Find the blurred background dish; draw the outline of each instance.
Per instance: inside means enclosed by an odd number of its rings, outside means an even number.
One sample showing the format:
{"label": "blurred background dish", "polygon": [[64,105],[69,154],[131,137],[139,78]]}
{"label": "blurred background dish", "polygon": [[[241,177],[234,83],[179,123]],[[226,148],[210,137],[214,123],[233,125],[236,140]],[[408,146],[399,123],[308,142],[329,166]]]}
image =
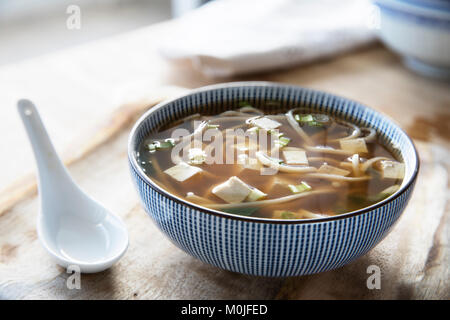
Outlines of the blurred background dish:
{"label": "blurred background dish", "polygon": [[450,79],[450,2],[439,0],[378,0],[374,2],[380,9],[380,30],[379,34],[382,41],[390,48],[403,56],[405,65],[411,69],[423,75],[436,77]]}

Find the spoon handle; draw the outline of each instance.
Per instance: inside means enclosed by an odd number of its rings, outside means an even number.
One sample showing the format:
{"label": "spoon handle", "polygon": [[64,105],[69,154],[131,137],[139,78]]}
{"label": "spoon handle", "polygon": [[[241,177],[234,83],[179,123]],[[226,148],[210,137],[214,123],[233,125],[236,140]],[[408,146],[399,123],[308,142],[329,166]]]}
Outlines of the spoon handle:
{"label": "spoon handle", "polygon": [[66,169],[57,154],[36,108],[34,104],[30,101],[25,99],[20,99],[17,104],[18,110],[23,122],[36,159],[39,177],[39,180],[41,191],[49,189],[58,188],[62,183],[66,183],[71,180]]}

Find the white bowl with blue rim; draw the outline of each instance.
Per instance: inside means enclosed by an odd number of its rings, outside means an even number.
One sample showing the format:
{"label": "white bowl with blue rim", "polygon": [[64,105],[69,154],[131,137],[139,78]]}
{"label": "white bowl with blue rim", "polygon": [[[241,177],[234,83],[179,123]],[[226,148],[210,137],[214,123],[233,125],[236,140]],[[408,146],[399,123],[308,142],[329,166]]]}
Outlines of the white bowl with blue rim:
{"label": "white bowl with blue rim", "polygon": [[[419,160],[413,142],[401,128],[386,116],[357,102],[327,93],[295,86],[263,82],[238,82],[204,87],[172,100],[161,103],[148,111],[137,121],[130,135],[128,147],[128,155],[131,173],[143,206],[150,217],[163,233],[177,246],[199,260],[229,271],[260,276],[283,277],[311,274],[339,268],[365,254],[385,237],[399,218],[408,202],[418,174]],[[186,201],[161,188],[147,176],[137,162],[138,147],[148,134],[187,116],[207,110],[219,113],[229,109],[230,104],[243,100],[259,107],[259,101],[279,101],[279,111],[300,107],[328,114],[357,124],[361,126],[374,128],[383,142],[388,146],[395,146],[392,150],[406,164],[405,177],[399,190],[388,198],[372,206],[353,212],[326,218],[298,220],[282,220],[240,216],[209,209]]]}
{"label": "white bowl with blue rim", "polygon": [[439,78],[450,79],[450,1],[446,0],[375,0],[375,4],[380,8],[380,26],[379,35],[383,42],[390,48],[404,57],[404,62],[406,66],[420,74]]}

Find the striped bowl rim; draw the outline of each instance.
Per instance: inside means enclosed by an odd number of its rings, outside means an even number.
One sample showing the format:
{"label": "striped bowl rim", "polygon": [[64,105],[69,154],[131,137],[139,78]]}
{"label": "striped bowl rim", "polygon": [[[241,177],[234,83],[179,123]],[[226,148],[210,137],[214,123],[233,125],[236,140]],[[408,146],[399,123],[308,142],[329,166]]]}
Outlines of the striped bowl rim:
{"label": "striped bowl rim", "polygon": [[406,14],[410,14],[410,15],[426,17],[430,19],[445,20],[443,21],[450,19],[450,2],[427,2],[419,0],[373,0],[373,3],[381,8],[394,10]]}
{"label": "striped bowl rim", "polygon": [[[400,126],[392,119],[388,116],[371,108],[359,103],[359,105],[372,111],[380,115],[391,122],[395,127],[403,133],[414,149],[414,154],[416,165],[412,174],[407,182],[403,184],[399,190],[389,197],[379,202],[365,208],[334,216],[321,218],[307,219],[291,219],[293,220],[252,217],[238,215],[207,208],[187,201],[173,194],[162,188],[152,181],[143,171],[137,162],[135,155],[137,150],[134,148],[136,136],[140,126],[149,115],[177,100],[186,96],[216,89],[222,89],[236,87],[254,87],[256,86],[294,88],[306,89],[306,88],[293,85],[282,84],[274,82],[256,81],[250,81],[246,82],[233,82],[216,84],[194,89],[189,92],[161,102],[144,113],[135,123],[129,135],[128,144],[128,159],[132,168],[142,180],[148,184],[152,189],[173,201],[195,210],[225,218],[241,220],[250,222],[274,224],[306,224],[319,223],[344,219],[363,214],[383,206],[393,201],[407,191],[414,183],[417,177],[420,165],[417,150],[412,140]],[[307,89],[320,94],[326,94],[346,100],[356,101],[322,91],[321,90]]]}

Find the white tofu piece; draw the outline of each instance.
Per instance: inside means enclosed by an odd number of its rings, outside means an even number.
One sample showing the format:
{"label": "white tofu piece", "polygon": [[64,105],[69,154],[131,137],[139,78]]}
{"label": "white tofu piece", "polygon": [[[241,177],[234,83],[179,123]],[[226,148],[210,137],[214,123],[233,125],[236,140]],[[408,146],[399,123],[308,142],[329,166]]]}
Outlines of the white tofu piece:
{"label": "white tofu piece", "polygon": [[211,192],[228,203],[239,203],[244,201],[248,196],[252,190],[249,186],[237,177],[233,176],[223,183],[214,187]]}
{"label": "white tofu piece", "polygon": [[296,165],[294,164],[301,165],[308,165],[309,163],[305,151],[300,149],[296,150],[292,148],[288,150],[283,150],[283,154],[285,161],[285,163],[291,165],[291,164]]}
{"label": "white tofu piece", "polygon": [[340,143],[341,149],[347,151],[355,153],[367,153],[368,151],[365,141],[363,138],[356,138],[358,139],[340,140]]}
{"label": "white tofu piece", "polygon": [[256,170],[260,170],[263,167],[256,158],[251,158],[246,154],[239,154],[237,158],[237,162],[240,166],[241,164],[242,169]]}
{"label": "white tofu piece", "polygon": [[346,176],[350,174],[350,171],[332,166],[327,164],[323,164],[318,170],[319,173],[331,174],[335,175]]}
{"label": "white tofu piece", "polygon": [[165,173],[169,175],[176,180],[180,182],[182,182],[190,178],[196,174],[204,170],[202,170],[202,169],[194,166],[190,166],[190,165],[184,162],[181,162],[176,165],[164,171]]}
{"label": "white tofu piece", "polygon": [[396,161],[384,160],[386,161],[381,161],[382,177],[385,178],[398,179],[402,179],[404,178],[405,166],[404,164]]}
{"label": "white tofu piece", "polygon": [[262,117],[252,121],[252,123],[258,127],[267,131],[275,129],[281,126],[282,124],[274,120],[270,119],[266,117]]}

